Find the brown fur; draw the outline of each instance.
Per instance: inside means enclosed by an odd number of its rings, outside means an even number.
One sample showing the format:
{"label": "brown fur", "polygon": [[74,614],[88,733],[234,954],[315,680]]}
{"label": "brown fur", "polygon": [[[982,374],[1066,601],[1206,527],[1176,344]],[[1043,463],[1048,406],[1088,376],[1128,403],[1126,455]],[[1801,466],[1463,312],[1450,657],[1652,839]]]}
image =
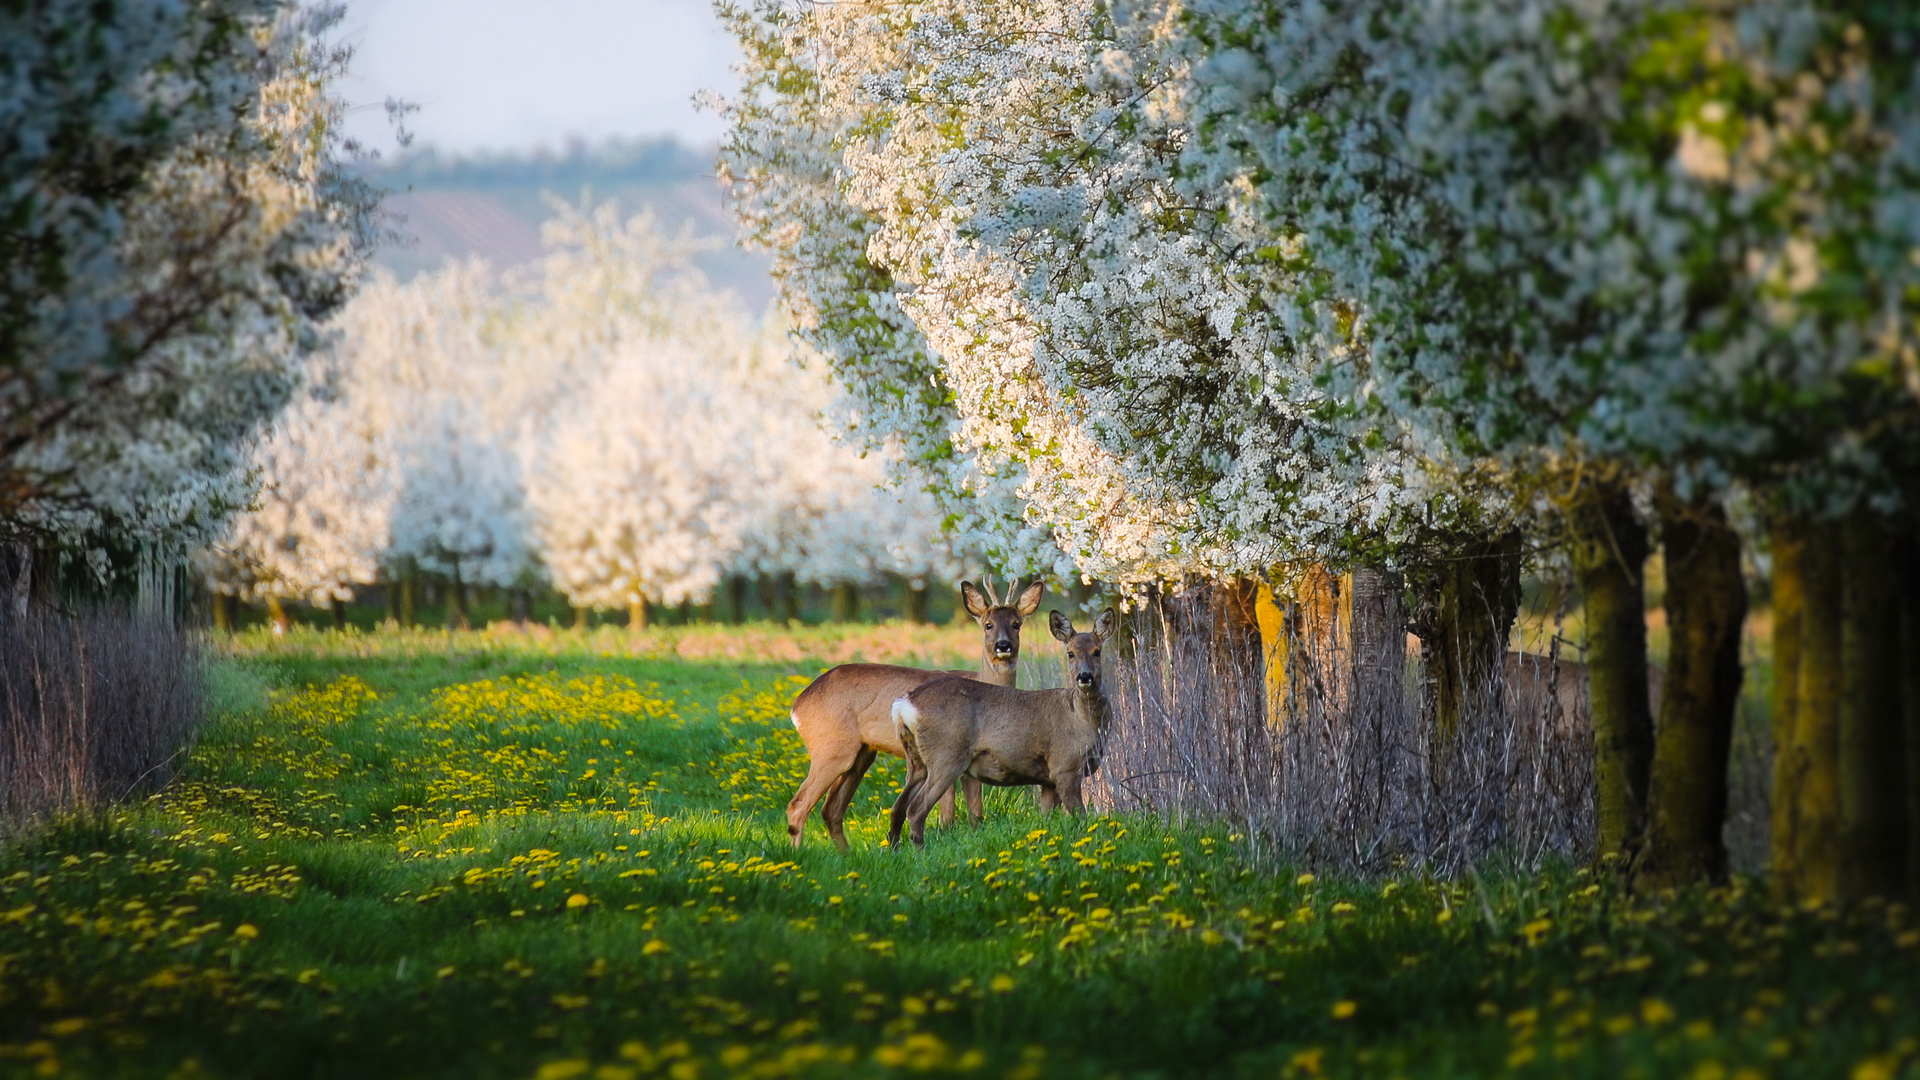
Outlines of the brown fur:
{"label": "brown fur", "polygon": [[[823,798],[822,819],[834,844],[845,850],[844,817],[862,779],[879,753],[905,756],[889,714],[894,700],[930,679],[951,676],[1011,687],[1015,679],[1022,621],[1038,607],[1043,586],[1037,581],[1006,605],[967,582],[960,585],[964,605],[983,629],[981,666],[978,672],[930,670],[883,664],[842,664],[822,674],[795,698],[791,716],[811,759],[809,773],[787,807],[789,836],[796,850],[801,846],[805,819]],[[970,782],[965,792],[973,821],[977,824],[983,817],[979,785]],[[950,823],[956,815],[951,792],[941,803],[942,821]]]}
{"label": "brown fur", "polygon": [[1076,813],[1082,808],[1081,780],[1097,769],[1100,743],[1111,716],[1101,677],[1101,644],[1114,625],[1112,611],[1100,614],[1093,632],[1076,632],[1065,615],[1050,612],[1050,629],[1065,646],[1069,687],[1055,690],[1025,691],[956,678],[939,678],[919,685],[893,704],[892,715],[909,764],[909,779],[892,811],[888,843],[897,851],[903,825],[910,821],[913,843],[924,848],[924,823],[933,805],[963,776],[994,786],[1039,785],[1043,811],[1062,804]]}

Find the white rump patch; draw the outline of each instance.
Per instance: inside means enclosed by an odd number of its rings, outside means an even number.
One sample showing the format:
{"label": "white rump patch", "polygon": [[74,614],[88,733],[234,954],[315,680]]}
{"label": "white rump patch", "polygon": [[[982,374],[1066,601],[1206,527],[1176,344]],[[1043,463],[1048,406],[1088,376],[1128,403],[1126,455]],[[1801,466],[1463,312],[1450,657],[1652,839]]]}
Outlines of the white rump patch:
{"label": "white rump patch", "polygon": [[908,697],[903,696],[895,700],[892,707],[892,716],[895,722],[903,726],[909,731],[917,735],[917,725],[920,719],[920,714]]}

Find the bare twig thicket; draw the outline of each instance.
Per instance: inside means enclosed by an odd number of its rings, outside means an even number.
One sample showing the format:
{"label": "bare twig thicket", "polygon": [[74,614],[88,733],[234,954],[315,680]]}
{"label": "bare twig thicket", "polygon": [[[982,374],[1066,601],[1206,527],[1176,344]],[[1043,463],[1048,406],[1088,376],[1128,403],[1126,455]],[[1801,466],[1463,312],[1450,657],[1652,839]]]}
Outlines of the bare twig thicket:
{"label": "bare twig thicket", "polygon": [[[1590,858],[1595,836],[1592,735],[1585,697],[1584,670],[1570,645],[1556,658],[1511,656],[1476,697],[1458,730],[1442,736],[1424,702],[1421,660],[1393,656],[1402,678],[1358,678],[1350,644],[1332,635],[1291,641],[1292,671],[1281,700],[1272,701],[1258,647],[1212,620],[1182,613],[1170,596],[1127,615],[1131,653],[1112,659],[1114,718],[1089,795],[1094,805],[1232,822],[1245,830],[1256,853],[1282,862],[1345,873],[1460,873],[1491,860],[1532,871],[1551,858]],[[1728,841],[1737,870],[1757,871],[1765,850],[1765,727],[1744,716],[1732,748]]]}
{"label": "bare twig thicket", "polygon": [[183,756],[205,710],[204,680],[195,640],[167,619],[107,610],[78,615],[37,610],[0,613],[0,831],[52,814],[124,799],[162,786]]}
{"label": "bare twig thicket", "polygon": [[1496,856],[1533,868],[1548,856],[1584,857],[1592,845],[1591,748],[1579,717],[1562,716],[1557,694],[1535,694],[1524,708],[1507,708],[1500,684],[1488,685],[1458,731],[1443,737],[1423,711],[1418,661],[1402,664],[1402,679],[1357,679],[1345,643],[1294,641],[1292,673],[1283,700],[1271,702],[1261,661],[1230,635],[1209,631],[1207,621],[1170,619],[1157,603],[1131,615],[1134,649],[1116,667],[1115,720],[1097,779],[1101,801],[1117,808],[1226,819],[1243,825],[1256,849],[1287,862],[1344,872],[1458,872]]}

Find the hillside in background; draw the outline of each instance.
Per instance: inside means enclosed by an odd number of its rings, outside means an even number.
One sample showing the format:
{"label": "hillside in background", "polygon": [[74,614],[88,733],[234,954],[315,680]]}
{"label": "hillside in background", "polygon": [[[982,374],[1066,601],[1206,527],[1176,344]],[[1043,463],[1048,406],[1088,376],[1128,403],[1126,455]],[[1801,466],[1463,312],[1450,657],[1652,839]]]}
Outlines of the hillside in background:
{"label": "hillside in background", "polygon": [[541,256],[541,224],[552,216],[547,195],[578,203],[584,193],[597,203],[613,198],[630,214],[651,206],[669,230],[690,222],[696,234],[716,239],[716,249],[700,257],[700,266],[716,285],[736,293],[753,312],[764,308],[773,295],[765,258],[737,248],[733,222],[725,208],[711,149],[692,149],[670,138],[572,146],[564,152],[450,158],[429,150],[412,153],[369,169],[369,178],[391,191],[386,203],[405,242],[385,246],[375,261],[405,280],[450,259],[478,255],[502,269],[529,263]]}

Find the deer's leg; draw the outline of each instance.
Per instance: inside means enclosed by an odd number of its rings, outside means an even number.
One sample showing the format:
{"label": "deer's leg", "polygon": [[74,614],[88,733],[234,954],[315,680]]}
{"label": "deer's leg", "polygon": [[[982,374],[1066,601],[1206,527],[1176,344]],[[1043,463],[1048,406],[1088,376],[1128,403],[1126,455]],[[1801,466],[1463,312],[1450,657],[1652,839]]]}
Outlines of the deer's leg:
{"label": "deer's leg", "polygon": [[938,806],[940,822],[943,827],[951,826],[957,817],[956,804],[956,794],[954,789],[950,788],[939,799]]}
{"label": "deer's leg", "polygon": [[927,772],[924,764],[909,744],[908,749],[908,777],[891,811],[888,843],[891,849],[897,852],[902,831],[912,806],[913,799],[925,785]]}
{"label": "deer's leg", "polygon": [[848,849],[843,827],[845,817],[849,806],[864,776],[876,758],[876,752],[873,748],[863,745],[849,769],[839,777],[826,796],[822,810],[823,821],[832,840],[843,851]]}
{"label": "deer's leg", "polygon": [[1054,778],[1054,785],[1059,803],[1072,813],[1078,814],[1083,810],[1084,805],[1081,788],[1081,777],[1077,771],[1072,773],[1059,775]]}
{"label": "deer's leg", "polygon": [[1044,783],[1039,786],[1037,796],[1039,807],[1043,814],[1052,814],[1058,802],[1058,794],[1054,786],[1049,783]]}
{"label": "deer's leg", "polygon": [[788,804],[787,815],[789,836],[795,849],[801,848],[805,820],[816,804],[852,765],[857,752],[853,750],[828,749],[823,747],[811,760],[808,774]]}
{"label": "deer's leg", "polygon": [[960,783],[969,809],[971,824],[976,828],[980,826],[984,820],[982,786],[978,780],[971,776],[963,774]]}
{"label": "deer's leg", "polygon": [[925,774],[915,795],[910,812],[912,840],[917,847],[925,848],[925,821],[935,804],[942,798],[951,795],[954,784],[967,765],[966,759],[950,760],[942,758],[925,764]]}

